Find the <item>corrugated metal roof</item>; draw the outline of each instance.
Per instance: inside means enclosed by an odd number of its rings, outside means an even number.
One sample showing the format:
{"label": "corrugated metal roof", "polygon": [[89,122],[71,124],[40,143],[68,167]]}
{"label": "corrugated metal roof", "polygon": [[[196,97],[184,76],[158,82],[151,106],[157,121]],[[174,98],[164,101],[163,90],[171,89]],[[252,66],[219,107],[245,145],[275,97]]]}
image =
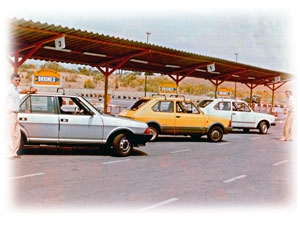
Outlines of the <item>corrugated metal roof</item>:
{"label": "corrugated metal roof", "polygon": [[[131,56],[130,60],[119,67],[120,69],[144,72],[151,72],[165,74],[174,74],[178,73],[181,77],[187,75],[193,77],[217,80],[235,81],[245,83],[256,83],[263,84],[271,82],[276,76],[281,76],[281,80],[289,80],[294,77],[290,74],[238,63],[222,59],[182,51],[146,43],[129,40],[81,30],[73,28],[58,26],[51,24],[30,21],[14,18],[10,20],[10,26],[9,39],[11,43],[12,54],[17,50],[21,50],[18,55],[23,58],[33,49],[32,45],[38,42],[49,39],[57,35],[64,35],[66,43],[65,49],[60,51],[54,49],[54,40],[45,42],[37,51],[32,54],[31,59],[62,62],[67,63],[80,64],[92,66],[104,66],[107,62],[111,68],[116,67],[120,61],[127,57]],[[214,63],[215,67],[215,71],[211,72],[207,71],[207,64]]]}

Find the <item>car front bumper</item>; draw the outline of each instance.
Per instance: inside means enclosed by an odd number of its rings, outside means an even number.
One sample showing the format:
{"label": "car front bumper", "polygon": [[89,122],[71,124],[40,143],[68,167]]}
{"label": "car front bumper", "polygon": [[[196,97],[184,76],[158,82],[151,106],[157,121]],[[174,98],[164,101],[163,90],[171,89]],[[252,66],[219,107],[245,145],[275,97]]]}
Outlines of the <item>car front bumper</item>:
{"label": "car front bumper", "polygon": [[152,136],[151,134],[135,134],[133,140],[133,145],[137,147],[140,146],[145,146],[146,143],[149,142]]}

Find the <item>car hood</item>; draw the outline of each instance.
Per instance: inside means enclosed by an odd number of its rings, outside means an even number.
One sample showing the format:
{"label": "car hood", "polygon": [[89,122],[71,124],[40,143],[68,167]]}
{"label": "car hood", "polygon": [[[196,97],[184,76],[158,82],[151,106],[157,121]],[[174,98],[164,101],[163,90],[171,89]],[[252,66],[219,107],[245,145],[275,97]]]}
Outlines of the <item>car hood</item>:
{"label": "car hood", "polygon": [[113,124],[117,126],[127,127],[140,128],[145,128],[145,129],[149,126],[146,123],[139,121],[134,120],[127,118],[115,116],[105,114],[101,115],[101,116],[104,122],[104,124]]}
{"label": "car hood", "polygon": [[264,119],[266,119],[272,122],[275,121],[275,116],[273,115],[268,114],[264,113],[261,113],[255,112],[257,118]]}
{"label": "car hood", "polygon": [[134,116],[135,115],[137,111],[129,110],[125,110],[121,111],[118,115],[121,117],[126,117],[130,118]]}

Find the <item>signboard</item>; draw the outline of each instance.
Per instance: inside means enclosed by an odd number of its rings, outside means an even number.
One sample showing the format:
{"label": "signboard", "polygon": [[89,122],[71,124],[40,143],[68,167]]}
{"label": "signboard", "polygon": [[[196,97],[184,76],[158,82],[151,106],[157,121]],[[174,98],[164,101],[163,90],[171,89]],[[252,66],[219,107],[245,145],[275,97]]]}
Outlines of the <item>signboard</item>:
{"label": "signboard", "polygon": [[231,91],[227,89],[219,89],[217,92],[217,96],[220,97],[231,97]]}
{"label": "signboard", "polygon": [[55,48],[58,50],[64,49],[65,47],[65,37],[62,37],[55,40]]}
{"label": "signboard", "polygon": [[57,72],[53,70],[47,69],[42,69],[44,70],[39,70],[34,72],[34,75],[32,81],[32,85],[34,86],[53,87],[61,87],[61,80],[60,73]]}
{"label": "signboard", "polygon": [[162,83],[161,85],[160,83],[159,89],[159,93],[163,93],[176,94],[177,92],[177,86],[175,84],[171,83]]}
{"label": "signboard", "polygon": [[211,65],[207,65],[207,71],[209,72],[211,72],[215,71],[215,64],[209,64]]}
{"label": "signboard", "polygon": [[272,80],[275,82],[280,82],[281,81],[281,77],[279,76],[276,77]]}

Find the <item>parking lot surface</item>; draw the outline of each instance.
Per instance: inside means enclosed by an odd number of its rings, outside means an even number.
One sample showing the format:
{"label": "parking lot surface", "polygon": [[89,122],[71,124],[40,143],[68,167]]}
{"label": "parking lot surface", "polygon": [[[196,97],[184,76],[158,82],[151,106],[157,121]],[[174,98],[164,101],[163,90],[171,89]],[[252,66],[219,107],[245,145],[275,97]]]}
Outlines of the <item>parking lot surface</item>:
{"label": "parking lot surface", "polygon": [[103,149],[94,148],[48,147],[44,146],[26,147],[21,159],[9,161],[13,168],[10,179],[13,189],[12,199],[15,205],[30,207],[50,206],[57,207],[72,207],[129,208],[142,212],[170,208],[200,208],[210,206],[278,206],[287,205],[293,201],[294,177],[293,169],[295,146],[295,142],[283,142],[279,140],[282,135],[283,121],[277,121],[277,125],[270,128],[269,133],[265,135],[258,134],[257,129],[246,133],[236,131],[223,137],[223,141],[219,143],[210,143],[205,136],[197,141],[187,136],[164,136],[153,142],[137,149],[132,156],[121,158],[112,156]]}

